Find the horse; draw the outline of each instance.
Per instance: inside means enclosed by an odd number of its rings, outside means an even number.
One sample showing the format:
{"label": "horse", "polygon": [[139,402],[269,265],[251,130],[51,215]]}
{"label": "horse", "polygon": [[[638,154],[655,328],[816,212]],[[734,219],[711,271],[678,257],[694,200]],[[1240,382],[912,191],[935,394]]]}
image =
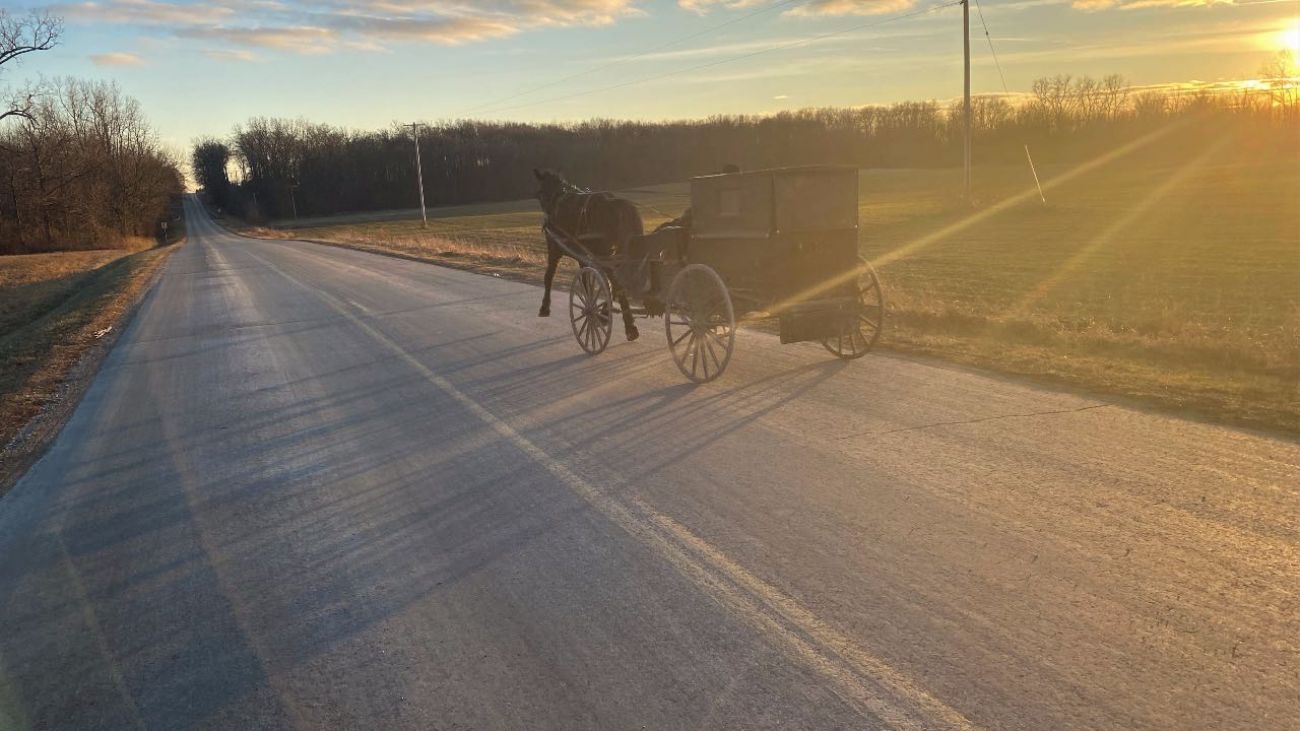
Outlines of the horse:
{"label": "horse", "polygon": [[[618,252],[626,252],[631,239],[644,233],[643,223],[637,208],[631,201],[606,192],[588,192],[570,183],[558,172],[548,169],[533,169],[540,186],[537,197],[551,227],[570,239],[580,241],[594,257],[609,257]],[[545,271],[543,300],[538,316],[547,318],[550,314],[552,283],[560,260],[568,253],[555,242],[551,236],[547,236],[547,266]],[[626,294],[616,281],[611,281],[612,292],[621,309],[627,340],[634,341],[640,334],[634,324]]]}

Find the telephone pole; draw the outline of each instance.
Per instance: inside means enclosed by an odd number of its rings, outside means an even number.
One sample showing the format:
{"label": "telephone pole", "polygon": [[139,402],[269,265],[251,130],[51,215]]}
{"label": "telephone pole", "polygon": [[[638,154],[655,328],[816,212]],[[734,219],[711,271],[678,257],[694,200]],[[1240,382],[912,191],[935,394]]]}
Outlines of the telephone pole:
{"label": "telephone pole", "polygon": [[972,119],[971,96],[970,45],[969,0],[962,0],[963,12],[964,71],[964,196],[967,201],[971,201],[971,172]]}
{"label": "telephone pole", "polygon": [[418,132],[418,123],[414,123],[406,125],[412,128],[413,139],[415,144],[415,157],[417,165],[417,176],[419,196],[423,227],[427,229],[427,215],[422,176],[422,170]]}

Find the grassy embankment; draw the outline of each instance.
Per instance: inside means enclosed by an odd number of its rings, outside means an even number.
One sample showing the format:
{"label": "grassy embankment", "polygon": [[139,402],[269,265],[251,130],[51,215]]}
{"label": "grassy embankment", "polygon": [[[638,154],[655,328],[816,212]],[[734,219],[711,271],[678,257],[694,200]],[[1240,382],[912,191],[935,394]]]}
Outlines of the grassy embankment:
{"label": "grassy embankment", "polygon": [[[34,434],[20,444],[13,441],[24,426],[53,407],[71,405],[78,390],[94,369],[86,367],[85,358],[96,346],[108,340],[174,246],[152,248],[152,241],[139,241],[131,248],[0,256],[0,450],[0,494],[39,451],[50,434]],[[50,418],[47,430],[36,424],[36,430],[54,432],[61,419]],[[75,369],[83,379],[72,378]]]}
{"label": "grassy embankment", "polygon": [[[884,346],[1115,395],[1233,423],[1300,432],[1300,178],[1296,151],[1244,156],[1236,146],[1226,144],[1191,150],[1184,157],[1128,155],[1094,167],[1065,166],[1041,170],[1049,202],[1041,204],[1023,165],[976,170],[977,206],[959,202],[959,174],[949,170],[865,171],[861,179],[861,250],[878,265],[887,289],[891,319]],[[535,279],[541,275],[540,216],[533,201],[435,209],[427,231],[405,211],[383,221],[372,215],[287,223],[262,234],[311,238]],[[633,194],[651,225],[683,209],[685,186],[675,184]]]}

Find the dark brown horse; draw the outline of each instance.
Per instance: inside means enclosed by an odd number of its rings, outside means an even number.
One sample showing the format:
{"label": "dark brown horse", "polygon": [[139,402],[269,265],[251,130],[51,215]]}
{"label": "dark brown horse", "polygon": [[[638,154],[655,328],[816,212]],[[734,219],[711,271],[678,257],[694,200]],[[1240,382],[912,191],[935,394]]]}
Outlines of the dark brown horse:
{"label": "dark brown horse", "polygon": [[[631,239],[644,233],[643,224],[637,208],[631,201],[606,193],[585,191],[570,183],[557,171],[534,169],[540,187],[537,196],[549,225],[569,240],[578,241],[595,257],[608,257],[618,252],[626,252]],[[552,284],[559,262],[567,253],[547,235],[548,254],[543,300],[538,316],[545,317],[550,315]],[[616,281],[610,281],[612,293],[621,307],[627,340],[635,340],[639,334],[634,324],[626,294]]]}

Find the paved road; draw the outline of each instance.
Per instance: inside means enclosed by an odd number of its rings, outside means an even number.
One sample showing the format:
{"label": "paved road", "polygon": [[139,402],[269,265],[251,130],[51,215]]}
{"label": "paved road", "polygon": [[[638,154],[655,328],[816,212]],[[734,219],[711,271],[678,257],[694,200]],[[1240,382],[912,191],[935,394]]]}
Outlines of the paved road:
{"label": "paved road", "polygon": [[727,378],[702,388],[683,384],[656,333],[592,359],[579,354],[564,320],[534,318],[540,291],[529,286],[368,254],[294,242],[254,242],[222,233],[191,207],[191,241],[176,255],[53,449],[0,504],[0,728],[328,727],[454,729],[922,729],[1294,729],[1300,712],[1300,445],[1150,414],[887,354],[845,366],[812,346],[780,347],[771,336],[743,332]]}

